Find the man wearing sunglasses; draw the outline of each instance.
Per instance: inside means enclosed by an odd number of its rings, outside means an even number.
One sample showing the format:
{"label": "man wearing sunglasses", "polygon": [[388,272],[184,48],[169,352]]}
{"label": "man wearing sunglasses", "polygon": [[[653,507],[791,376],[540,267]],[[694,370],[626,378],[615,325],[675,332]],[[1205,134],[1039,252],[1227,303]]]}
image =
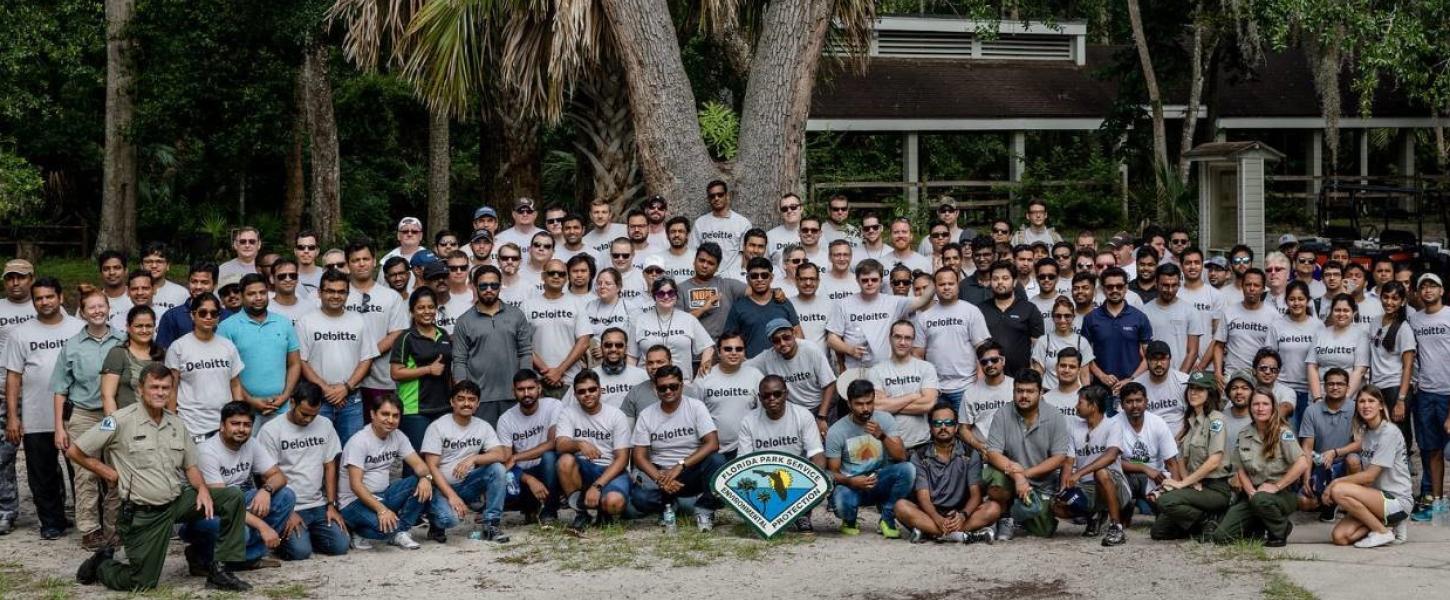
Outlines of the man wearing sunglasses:
{"label": "man wearing sunglasses", "polygon": [[1071,288],[1070,283],[1064,291],[1059,274],[1058,262],[1050,257],[1037,260],[1033,267],[1034,275],[1034,289],[1029,291],[1029,300],[1038,310],[1042,317],[1045,324],[1051,321],[1051,309],[1060,295],[1070,294]]}
{"label": "man wearing sunglasses", "polygon": [[834,385],[836,378],[823,348],[812,344],[803,344],[796,334],[796,327],[784,319],[776,319],[766,326],[772,346],[770,350],[749,360],[748,364],[767,376],[779,376],[785,382],[790,402],[813,412],[819,435],[824,436],[833,412]]}
{"label": "man wearing sunglasses", "polygon": [[1254,251],[1246,245],[1240,244],[1235,246],[1229,251],[1228,264],[1232,277],[1232,285],[1221,288],[1225,295],[1224,300],[1225,305],[1235,304],[1243,300],[1244,290],[1244,277],[1253,266],[1254,258]]}
{"label": "man wearing sunglasses", "polygon": [[424,233],[423,226],[420,220],[414,217],[403,217],[397,227],[397,238],[399,245],[384,255],[381,259],[380,264],[386,264],[391,257],[399,256],[409,261],[423,248],[423,237]]}
{"label": "man wearing sunglasses", "polygon": [[[653,373],[651,380],[660,401],[645,408],[639,414],[632,433],[632,456],[636,474],[631,496],[635,508],[645,514],[673,515],[677,498],[695,496],[695,519],[700,532],[713,530],[713,512],[720,503],[709,490],[710,478],[725,463],[721,455],[717,427],[707,407],[699,400],[683,394],[684,376],[678,366],[664,365]],[[667,516],[666,525],[671,526]]]}
{"label": "man wearing sunglasses", "polygon": [[1121,269],[1114,267],[1105,270],[1100,277],[1105,296],[1105,302],[1086,316],[1082,325],[1082,335],[1092,346],[1095,358],[1089,365],[1093,378],[1116,394],[1122,386],[1147,369],[1143,348],[1152,340],[1152,325],[1144,313],[1127,303],[1128,281],[1126,273]]}
{"label": "man wearing sunglasses", "polygon": [[455,379],[472,381],[480,387],[480,405],[475,415],[496,426],[500,416],[515,403],[512,382],[515,373],[530,366],[533,356],[533,328],[521,310],[503,303],[500,298],[502,275],[496,267],[484,266],[474,270],[471,278],[478,295],[473,308],[458,318],[454,326],[452,375]]}
{"label": "man wearing sunglasses", "polygon": [[[617,327],[609,327],[600,334],[600,364],[595,371],[600,385],[600,401],[605,404],[622,409],[626,397],[642,383],[648,381],[649,375],[645,370],[630,363],[627,352],[629,347],[628,334],[624,329]],[[653,362],[655,367],[670,363],[669,357],[665,357]],[[645,362],[647,366],[652,363],[647,354]],[[569,405],[569,398],[565,397],[565,404]],[[642,386],[645,390],[651,386]]]}
{"label": "man wearing sunglasses", "polygon": [[773,287],[773,266],[769,260],[763,257],[757,257],[750,260],[747,266],[747,276],[748,292],[746,298],[733,303],[724,325],[724,332],[738,332],[744,337],[746,344],[746,358],[753,358],[770,347],[769,336],[765,326],[776,320],[783,319],[792,324],[796,335],[800,337],[799,318],[793,305],[782,297],[778,297]]}
{"label": "man wearing sunglasses", "polygon": [[828,346],[844,358],[846,368],[868,368],[890,356],[890,327],[892,323],[926,307],[935,297],[935,287],[930,285],[920,297],[898,296],[881,293],[881,285],[884,277],[881,263],[873,259],[866,259],[855,268],[860,293],[842,300],[834,306],[826,325]]}
{"label": "man wearing sunglasses", "polygon": [[828,207],[827,218],[822,224],[823,241],[828,244],[838,240],[845,240],[853,250],[861,245],[861,233],[859,229],[849,223],[850,209],[849,199],[844,194],[834,194],[828,200]]}
{"label": "man wearing sunglasses", "polygon": [[876,387],[867,379],[858,379],[849,385],[847,391],[849,414],[832,424],[825,437],[825,453],[828,471],[836,485],[832,499],[836,514],[841,519],[840,534],[847,536],[859,535],[858,508],[862,505],[876,505],[880,512],[879,532],[885,539],[896,539],[901,536],[895,516],[895,505],[910,492],[915,473],[899,435],[897,422],[891,413],[875,409]]}
{"label": "man wearing sunglasses", "polygon": [[566,387],[583,365],[581,360],[588,349],[592,331],[581,301],[565,292],[567,273],[565,262],[552,258],[545,264],[543,272],[543,293],[526,304],[524,311],[533,329],[533,352],[532,363],[544,386],[544,394],[553,397],[562,397]]}
{"label": "man wearing sunglasses", "polygon": [[1001,508],[993,501],[984,498],[981,482],[982,455],[958,439],[956,433],[958,424],[954,410],[948,406],[939,406],[931,410],[929,420],[931,442],[910,453],[917,474],[913,486],[912,495],[897,501],[895,510],[901,523],[909,529],[908,539],[915,544],[931,540],[950,543],[990,543],[996,538],[993,526],[1001,515]]}
{"label": "man wearing sunglasses", "polygon": [[801,198],[794,193],[788,192],[777,201],[777,207],[781,216],[781,224],[767,231],[767,257],[776,264],[781,264],[782,252],[788,245],[800,244],[801,240],[800,226],[804,215],[804,208]]}
{"label": "man wearing sunglasses", "polygon": [[[738,436],[738,452],[741,456],[759,452],[779,452],[807,459],[821,469],[826,468],[821,435],[809,410],[799,405],[787,401],[789,395],[786,382],[780,375],[765,375],[757,385],[759,408],[752,410],[740,420]],[[796,531],[811,534],[814,530],[809,513],[797,518],[795,522]]]}
{"label": "man wearing sunglasses", "polygon": [[468,248],[468,254],[470,258],[470,265],[474,267],[494,264],[494,245],[492,233],[483,229],[473,231]]}
{"label": "man wearing sunglasses", "polygon": [[318,259],[321,253],[317,235],[313,230],[304,229],[298,233],[294,240],[294,253],[298,266],[299,282],[308,295],[315,297],[324,268],[318,264]]}
{"label": "man wearing sunglasses", "polygon": [[303,315],[316,309],[317,303],[313,296],[300,288],[300,277],[296,261],[290,257],[279,257],[273,264],[272,273],[273,289],[269,303],[269,309],[286,317],[294,326]]}
{"label": "man wearing sunglasses", "polygon": [[424,281],[435,290],[438,309],[436,324],[451,336],[458,318],[466,313],[474,304],[475,292],[469,281],[470,260],[462,251],[455,250],[442,261],[424,269]]}
{"label": "man wearing sunglasses", "polygon": [[886,261],[886,256],[892,249],[883,241],[884,225],[879,216],[873,213],[867,213],[862,219],[860,228],[861,236],[861,243],[853,248],[853,264],[858,265],[869,258],[879,261]]}
{"label": "man wearing sunglasses", "polygon": [[[964,231],[959,225],[959,219],[961,212],[955,199],[948,195],[943,195],[938,199],[931,228],[939,222],[947,227],[946,235],[944,239],[947,243],[962,240]],[[931,257],[935,238],[929,237],[922,239],[918,246],[917,253]],[[975,236],[975,232],[967,230],[965,235],[968,239]]]}
{"label": "man wearing sunglasses", "polygon": [[513,223],[511,227],[494,235],[496,246],[501,246],[506,243],[513,243],[522,248],[528,247],[535,234],[543,230],[535,226],[538,215],[535,200],[525,197],[519,197],[514,203],[511,215]]}
{"label": "man wearing sunglasses", "polygon": [[557,468],[561,490],[568,504],[576,513],[569,530],[579,535],[591,524],[619,518],[625,511],[630,493],[629,463],[631,428],[630,420],[615,406],[603,401],[601,397],[604,385],[595,371],[585,369],[574,377],[570,395],[578,401],[567,402],[559,414],[556,428]]}
{"label": "man wearing sunglasses", "polygon": [[667,201],[663,196],[655,195],[645,201],[643,208],[649,224],[649,241],[651,245],[657,248],[665,247],[667,243],[666,234],[666,222],[672,218]]}
{"label": "man wearing sunglasses", "polygon": [[804,251],[807,260],[817,265],[827,265],[830,260],[828,252],[828,244],[822,244],[823,235],[822,220],[814,216],[806,216],[801,219],[800,226],[800,246]]}
{"label": "man wearing sunglasses", "polygon": [[719,338],[716,347],[717,366],[707,373],[694,379],[687,387],[687,395],[699,399],[705,404],[718,428],[720,451],[728,461],[736,456],[739,426],[743,418],[756,406],[755,399],[759,384],[764,375],[754,367],[746,365],[745,338],[737,332],[728,331]]}
{"label": "man wearing sunglasses", "polygon": [[235,257],[219,265],[219,276],[224,277],[231,274],[242,275],[257,272],[255,263],[261,249],[259,232],[255,227],[242,226],[232,232],[232,247]]}
{"label": "man wearing sunglasses", "polygon": [[707,184],[706,191],[710,212],[699,216],[694,223],[692,245],[698,246],[705,242],[714,242],[720,245],[726,261],[719,267],[722,273],[733,273],[740,270],[740,258],[743,247],[745,233],[752,228],[751,221],[731,209],[731,199],[728,186],[724,181],[715,180]]}

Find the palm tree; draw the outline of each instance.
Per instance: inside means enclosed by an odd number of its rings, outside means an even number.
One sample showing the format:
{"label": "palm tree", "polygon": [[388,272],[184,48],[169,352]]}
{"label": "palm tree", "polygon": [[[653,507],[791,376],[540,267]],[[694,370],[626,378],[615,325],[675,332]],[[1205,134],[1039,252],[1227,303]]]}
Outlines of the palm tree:
{"label": "palm tree", "polygon": [[748,502],[752,492],[758,489],[758,483],[752,478],[747,477],[736,483],[736,488]]}
{"label": "palm tree", "polygon": [[769,491],[762,490],[756,493],[756,499],[760,501],[762,507],[762,511],[764,511],[769,501],[771,495]]}

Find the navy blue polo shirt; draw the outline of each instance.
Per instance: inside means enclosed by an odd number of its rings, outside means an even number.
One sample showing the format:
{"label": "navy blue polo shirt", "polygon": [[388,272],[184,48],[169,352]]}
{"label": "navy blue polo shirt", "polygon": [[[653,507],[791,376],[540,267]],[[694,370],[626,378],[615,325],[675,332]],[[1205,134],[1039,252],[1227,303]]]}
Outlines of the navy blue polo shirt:
{"label": "navy blue polo shirt", "polygon": [[1106,305],[1097,307],[1083,318],[1081,334],[1092,346],[1096,362],[1101,370],[1122,379],[1129,378],[1142,361],[1141,346],[1151,340],[1152,330],[1148,317],[1140,310],[1124,303],[1123,309],[1115,317],[1108,312]]}

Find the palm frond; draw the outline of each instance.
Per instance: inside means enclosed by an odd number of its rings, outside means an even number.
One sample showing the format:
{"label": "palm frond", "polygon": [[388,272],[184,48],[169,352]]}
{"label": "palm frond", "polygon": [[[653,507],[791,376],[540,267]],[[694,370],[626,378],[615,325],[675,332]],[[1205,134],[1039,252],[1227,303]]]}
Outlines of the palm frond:
{"label": "palm frond", "polygon": [[400,44],[401,70],[403,77],[414,85],[419,95],[430,108],[445,112],[457,118],[469,118],[486,92],[490,66],[497,64],[493,41],[493,23],[499,16],[501,2],[497,0],[432,0],[423,4],[407,25]]}
{"label": "palm frond", "polygon": [[387,63],[400,67],[402,58],[398,51],[409,22],[427,0],[337,0],[325,15],[327,23],[331,26],[340,24],[345,30],[342,48],[346,58],[365,71],[375,71],[379,66],[379,55],[388,54]]}

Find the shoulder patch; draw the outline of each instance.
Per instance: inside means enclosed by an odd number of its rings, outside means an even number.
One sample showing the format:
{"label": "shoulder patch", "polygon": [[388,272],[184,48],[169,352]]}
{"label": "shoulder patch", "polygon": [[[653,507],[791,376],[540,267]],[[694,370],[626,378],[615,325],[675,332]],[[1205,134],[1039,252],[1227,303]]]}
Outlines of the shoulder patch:
{"label": "shoulder patch", "polygon": [[1281,440],[1288,441],[1294,441],[1295,439],[1294,433],[1288,430],[1281,431]]}
{"label": "shoulder patch", "polygon": [[1224,427],[1224,424],[1222,420],[1216,419],[1209,422],[1209,430],[1214,433],[1222,431]]}
{"label": "shoulder patch", "polygon": [[116,422],[113,416],[107,416],[100,422],[98,427],[102,431],[110,432],[116,430]]}

